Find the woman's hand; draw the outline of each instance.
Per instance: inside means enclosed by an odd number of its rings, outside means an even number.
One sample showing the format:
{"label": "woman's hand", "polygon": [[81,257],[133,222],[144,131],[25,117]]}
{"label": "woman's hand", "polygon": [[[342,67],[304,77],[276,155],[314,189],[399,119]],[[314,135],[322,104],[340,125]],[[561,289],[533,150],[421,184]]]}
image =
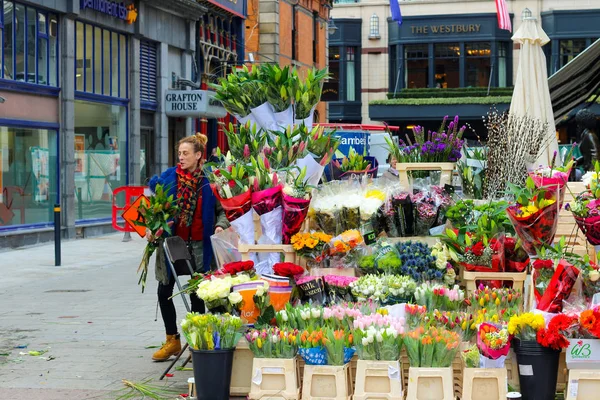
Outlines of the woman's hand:
{"label": "woman's hand", "polygon": [[217,234],[223,231],[225,229],[221,228],[223,227],[217,226],[215,229],[214,233]]}

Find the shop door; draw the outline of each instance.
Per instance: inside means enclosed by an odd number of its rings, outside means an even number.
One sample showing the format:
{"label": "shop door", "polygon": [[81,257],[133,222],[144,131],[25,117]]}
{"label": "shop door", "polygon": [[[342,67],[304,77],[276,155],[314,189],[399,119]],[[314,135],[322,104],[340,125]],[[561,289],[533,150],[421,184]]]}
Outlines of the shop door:
{"label": "shop door", "polygon": [[176,165],[178,161],[176,145],[178,141],[185,137],[185,118],[175,118],[171,117],[168,119],[169,137],[169,148],[165,151],[168,151],[169,156],[168,158],[170,167]]}

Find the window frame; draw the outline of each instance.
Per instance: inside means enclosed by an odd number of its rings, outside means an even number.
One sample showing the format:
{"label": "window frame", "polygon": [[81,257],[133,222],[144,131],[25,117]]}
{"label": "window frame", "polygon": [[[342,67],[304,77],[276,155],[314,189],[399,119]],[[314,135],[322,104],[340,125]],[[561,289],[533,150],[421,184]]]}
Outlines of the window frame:
{"label": "window frame", "polygon": [[379,16],[375,13],[373,13],[369,19],[369,39],[379,39],[381,38],[380,33],[380,29]]}
{"label": "window frame", "polygon": [[[50,17],[55,15],[57,24],[59,23],[57,14],[45,9],[9,0],[0,1],[2,11],[0,14],[0,28],[2,41],[0,52],[0,79],[17,83],[20,85],[38,85],[56,88],[60,87],[59,80],[59,51],[58,28],[55,53],[56,57],[55,61],[56,67],[56,80],[55,84],[51,84],[50,73],[50,38],[49,31]],[[23,48],[24,72],[23,80],[15,79],[16,75],[17,52],[16,41],[16,19],[15,4],[24,8],[24,44]],[[5,67],[6,53],[4,45],[4,37],[6,34],[4,12],[4,3],[12,4],[11,48],[12,56],[12,77],[8,79],[5,75]],[[30,34],[28,29],[29,11],[35,12],[35,36],[33,39],[35,63],[34,71],[35,77],[33,82],[29,81],[29,63],[28,44]],[[46,43],[45,54],[46,72],[45,83],[40,83],[39,66],[39,55],[40,48],[39,44],[43,39]],[[40,14],[46,18],[45,32],[40,32],[39,21]]]}
{"label": "window frame", "polygon": [[[119,104],[129,102],[129,64],[127,61],[129,58],[129,42],[126,34],[84,21],[76,20],[76,31],[74,36],[75,44],[75,54],[74,61],[75,73],[73,77],[74,81],[76,97],[88,98],[92,97],[114,99]],[[102,47],[102,52],[101,77],[102,89],[100,94],[95,92],[95,71],[96,67],[95,62],[95,48],[98,42]],[[78,51],[77,53],[78,39],[77,24],[82,24],[82,49],[83,57],[81,78],[83,79],[81,90],[77,89],[77,71]],[[125,80],[124,93],[122,93],[121,86],[121,50],[120,43],[124,43],[125,67],[124,76]],[[108,67],[110,82],[107,93],[105,89],[106,80],[104,76],[106,70],[105,66],[106,58],[104,54],[105,49],[109,51],[109,58]],[[87,76],[86,59],[88,51],[91,51],[92,57],[90,60],[90,72],[92,75],[91,87],[87,87]],[[87,31],[90,28],[92,32],[92,49],[87,50]],[[116,54],[116,59],[113,53],[113,45],[115,34],[117,39]],[[97,28],[100,29],[100,40],[96,40],[96,36]],[[112,74],[115,69],[113,60],[116,60],[116,75]],[[108,32],[108,44],[105,37]],[[117,85],[115,90],[113,87],[113,83]]]}

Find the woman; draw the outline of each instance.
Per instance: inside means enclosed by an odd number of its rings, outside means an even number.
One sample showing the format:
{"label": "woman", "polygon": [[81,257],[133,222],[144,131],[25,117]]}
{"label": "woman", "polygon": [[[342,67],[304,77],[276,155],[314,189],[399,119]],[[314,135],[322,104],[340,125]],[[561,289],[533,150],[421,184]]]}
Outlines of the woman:
{"label": "woman", "polygon": [[[208,181],[202,174],[202,156],[206,151],[207,136],[198,133],[193,136],[181,139],[178,144],[178,152],[179,164],[163,172],[160,177],[154,176],[149,183],[149,187],[153,192],[157,184],[162,185],[170,196],[172,193],[177,200],[180,210],[174,222],[173,229],[173,234],[181,237],[193,250],[193,256],[196,271],[205,271],[211,268],[213,256],[210,240],[211,235],[226,229],[229,225],[221,206],[213,194]],[[181,351],[181,343],[177,328],[176,310],[172,298],[175,281],[167,265],[163,248],[159,247],[157,251],[155,272],[158,282],[158,300],[166,331],[166,343],[151,357],[156,361],[164,361],[177,354]],[[204,303],[193,293],[191,299],[191,307],[194,312],[204,312]],[[148,240],[153,238],[148,234]]]}

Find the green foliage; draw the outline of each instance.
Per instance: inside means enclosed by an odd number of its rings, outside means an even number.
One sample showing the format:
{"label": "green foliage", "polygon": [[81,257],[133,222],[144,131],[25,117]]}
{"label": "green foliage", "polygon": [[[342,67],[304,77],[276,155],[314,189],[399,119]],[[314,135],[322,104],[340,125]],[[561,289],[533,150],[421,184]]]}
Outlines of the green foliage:
{"label": "green foliage", "polygon": [[[488,97],[488,91],[487,88],[449,88],[445,89],[429,88],[419,88],[417,89],[403,89],[399,92],[386,94],[388,99],[413,98],[428,98],[435,97],[442,98],[465,97]],[[512,96],[513,90],[512,86],[505,88],[490,88],[489,96]]]}

